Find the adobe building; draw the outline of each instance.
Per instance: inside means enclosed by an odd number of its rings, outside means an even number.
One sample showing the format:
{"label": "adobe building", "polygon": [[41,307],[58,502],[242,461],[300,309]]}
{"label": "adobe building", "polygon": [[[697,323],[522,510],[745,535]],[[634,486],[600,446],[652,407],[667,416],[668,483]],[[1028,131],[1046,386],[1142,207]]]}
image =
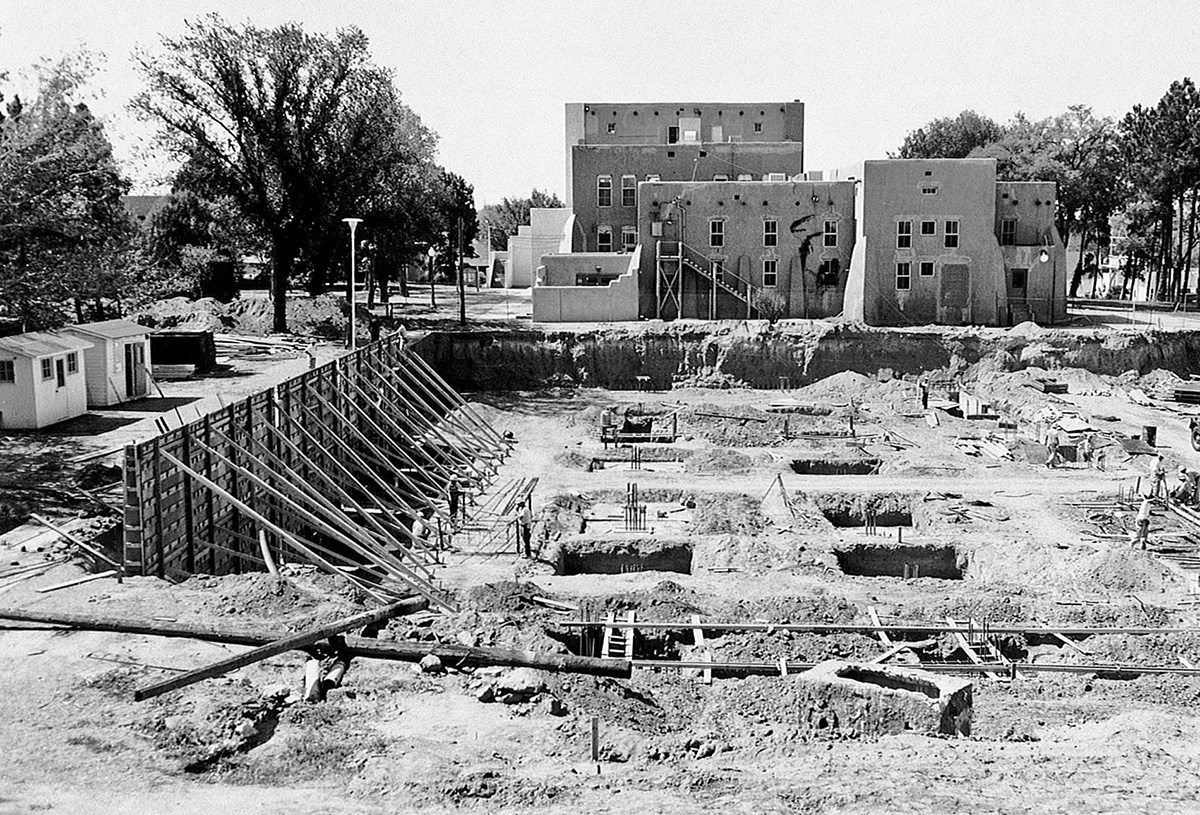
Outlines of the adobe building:
{"label": "adobe building", "polygon": [[819,318],[839,315],[855,241],[855,183],[848,181],[753,181],[645,182],[639,184],[638,233],[642,241],[639,312],[649,318],[745,319],[759,314],[753,307],[758,292],[775,292],[783,300],[783,318]]}
{"label": "adobe building", "polygon": [[863,236],[858,263],[862,263],[862,305],[864,322],[874,325],[1011,325],[1031,319],[1043,325],[1066,319],[1067,272],[1063,245],[1054,224],[1056,186],[1051,182],[996,182],[996,159],[910,159],[866,161],[863,172]]}
{"label": "adobe building", "polygon": [[571,234],[572,252],[628,252],[638,244],[638,185],[643,181],[788,180],[804,172],[804,104],[797,101],[786,103],[669,103],[647,104],[575,103],[566,104],[567,207],[576,215]]}

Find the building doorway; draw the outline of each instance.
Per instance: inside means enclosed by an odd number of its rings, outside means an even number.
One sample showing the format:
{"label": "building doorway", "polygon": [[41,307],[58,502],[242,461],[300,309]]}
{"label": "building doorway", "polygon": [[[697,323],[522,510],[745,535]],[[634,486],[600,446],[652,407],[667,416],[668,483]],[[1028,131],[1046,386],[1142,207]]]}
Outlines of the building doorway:
{"label": "building doorway", "polygon": [[147,395],[147,378],[145,366],[145,349],[144,342],[125,344],[125,374],[127,397],[131,399]]}
{"label": "building doorway", "polygon": [[62,388],[66,386],[66,379],[65,362],[62,358],[55,360],[56,370],[56,379],[58,388]]}

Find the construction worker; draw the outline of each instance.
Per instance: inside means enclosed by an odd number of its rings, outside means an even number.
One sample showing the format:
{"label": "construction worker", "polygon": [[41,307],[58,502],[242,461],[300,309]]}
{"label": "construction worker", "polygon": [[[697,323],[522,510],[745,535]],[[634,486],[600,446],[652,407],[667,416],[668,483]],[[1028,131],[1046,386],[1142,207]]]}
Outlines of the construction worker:
{"label": "construction worker", "polygon": [[528,498],[524,504],[523,510],[519,518],[519,526],[524,549],[524,554],[526,558],[532,558],[531,547],[531,542],[533,519],[531,507],[532,499]]}
{"label": "construction worker", "polygon": [[1166,475],[1166,468],[1162,455],[1156,457],[1156,464],[1153,471],[1150,495],[1155,498],[1164,498],[1167,496]]}
{"label": "construction worker", "polygon": [[1170,494],[1171,499],[1177,503],[1182,504],[1190,504],[1194,499],[1194,480],[1191,476],[1186,468],[1181,467],[1178,474],[1178,482]]}
{"label": "construction worker", "polygon": [[453,524],[458,518],[461,507],[463,517],[465,520],[465,506],[463,500],[463,492],[461,482],[457,477],[450,480],[448,498],[450,519]]}
{"label": "construction worker", "polygon": [[1142,502],[1136,517],[1135,526],[1131,536],[1131,545],[1136,545],[1139,541],[1143,550],[1147,548],[1151,511],[1152,497],[1148,494]]}
{"label": "construction worker", "polygon": [[1047,449],[1048,451],[1046,463],[1046,467],[1051,469],[1056,468],[1061,461],[1061,455],[1059,449],[1059,440],[1057,431],[1053,431],[1048,435],[1047,442]]}
{"label": "construction worker", "polygon": [[1094,448],[1091,435],[1085,434],[1081,440],[1078,447],[1079,457],[1081,462],[1085,468],[1090,468],[1092,464]]}
{"label": "construction worker", "polygon": [[1101,447],[1096,449],[1093,455],[1094,464],[1096,469],[1102,472],[1106,471],[1107,447]]}

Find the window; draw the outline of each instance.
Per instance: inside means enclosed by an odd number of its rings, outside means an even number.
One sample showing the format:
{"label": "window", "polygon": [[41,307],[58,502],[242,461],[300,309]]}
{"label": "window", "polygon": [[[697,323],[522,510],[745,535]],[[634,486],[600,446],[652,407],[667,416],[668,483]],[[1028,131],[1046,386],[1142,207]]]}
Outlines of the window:
{"label": "window", "polygon": [[833,258],[822,261],[818,270],[817,282],[818,286],[837,286],[840,273],[840,262],[838,258]]}
{"label": "window", "polygon": [[613,252],[613,237],[611,228],[606,226],[601,226],[598,231],[597,244],[597,251],[602,252]]}
{"label": "window", "polygon": [[612,207],[612,177],[608,175],[602,175],[597,177],[597,205],[600,207]]}
{"label": "window", "polygon": [[921,223],[921,236],[931,236],[936,235],[936,221],[928,220],[923,220]]}
{"label": "window", "polygon": [[607,123],[607,133],[612,134],[616,133],[617,127],[616,123]]}
{"label": "window", "polygon": [[645,177],[647,182],[658,182],[661,180],[659,174],[649,174]]}
{"label": "window", "polygon": [[0,360],[0,383],[15,383],[15,369],[13,360]]}
{"label": "window", "polygon": [[43,358],[41,361],[41,371],[43,380],[47,380],[53,378],[53,364],[51,359],[47,358]]}
{"label": "window", "polygon": [[922,277],[933,277],[935,270],[935,263],[932,261],[921,261],[919,265],[919,275]]}
{"label": "window", "polygon": [[753,175],[749,174],[738,174],[737,179],[739,181],[753,181]]}
{"label": "window", "polygon": [[763,130],[763,126],[761,122],[755,122],[753,126],[753,131],[760,134]]}
{"label": "window", "polygon": [[922,195],[936,195],[938,190],[937,186],[922,186],[921,191]]}
{"label": "window", "polygon": [[911,263],[907,262],[898,262],[896,265],[896,284],[895,286],[898,291],[908,291],[911,287]]}
{"label": "window", "polygon": [[1027,269],[1021,268],[1013,268],[1011,271],[1011,288],[1015,290],[1022,290],[1027,288]]}
{"label": "window", "polygon": [[672,144],[679,142],[679,126],[668,126],[667,143]]}
{"label": "window", "polygon": [[729,180],[728,175],[724,174],[717,174],[713,176],[713,181],[724,182]]}
{"label": "window", "polygon": [[896,247],[903,249],[911,248],[912,244],[912,221],[897,221],[897,228]]}
{"label": "window", "polygon": [[768,219],[763,221],[763,245],[766,247],[774,247],[778,245],[778,232],[777,221],[773,219]]}
{"label": "window", "polygon": [[622,207],[636,207],[636,187],[637,181],[635,175],[624,175],[621,177],[622,199]]}
{"label": "window", "polygon": [[710,221],[710,247],[724,247],[724,220],[714,219]]}
{"label": "window", "polygon": [[827,248],[837,247],[838,243],[838,224],[837,220],[830,219],[824,221],[823,246]]}
{"label": "window", "polygon": [[711,263],[712,276],[718,284],[724,284],[725,282],[724,276],[725,270],[724,261],[713,259]]}
{"label": "window", "polygon": [[78,356],[77,352],[72,352],[67,355],[67,373],[73,374],[78,372]]}
{"label": "window", "polygon": [[944,244],[946,248],[957,248],[959,244],[959,221],[955,220],[947,220],[945,223],[945,229]]}
{"label": "window", "polygon": [[622,251],[631,252],[637,247],[637,231],[636,227],[627,226],[622,228]]}
{"label": "window", "polygon": [[777,284],[777,259],[763,259],[763,266],[762,285],[766,288],[774,288]]}
{"label": "window", "polygon": [[1004,219],[1001,221],[1000,240],[1000,245],[1015,245],[1016,219]]}

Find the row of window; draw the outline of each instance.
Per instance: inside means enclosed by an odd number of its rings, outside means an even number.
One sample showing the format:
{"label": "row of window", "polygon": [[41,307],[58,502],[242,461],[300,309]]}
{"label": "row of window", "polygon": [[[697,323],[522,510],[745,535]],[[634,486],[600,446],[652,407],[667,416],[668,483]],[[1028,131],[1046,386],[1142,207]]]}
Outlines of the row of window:
{"label": "row of window", "polygon": [[[896,263],[896,269],[895,286],[898,291],[911,290],[912,270],[913,263],[904,261]],[[934,276],[935,270],[935,261],[919,261],[918,268],[920,277],[930,277]]]}
{"label": "row of window", "polygon": [[[724,246],[725,230],[725,222],[723,218],[710,219],[710,235],[709,246],[715,248],[720,248]],[[827,219],[823,223],[822,246],[828,248],[836,248],[838,244],[838,221],[834,219]],[[763,224],[763,247],[778,247],[778,222],[774,219],[764,219]]]}
{"label": "row of window", "polygon": [[[613,232],[611,227],[605,226],[599,226],[597,236],[597,252],[613,252]],[[635,227],[623,227],[621,234],[621,247],[623,252],[631,252],[637,247],[637,231]]]}
{"label": "row of window", "polygon": [[[912,248],[913,231],[913,221],[909,220],[897,221],[896,247],[900,249],[907,249]],[[959,244],[959,220],[945,220],[944,225],[943,239],[945,248],[957,248]],[[926,237],[937,235],[937,222],[932,220],[922,220],[920,224],[921,235]]]}
{"label": "row of window", "polygon": [[[0,360],[0,383],[15,383],[15,364],[13,360]],[[42,358],[40,362],[42,380],[48,380],[55,377],[54,358]],[[79,364],[77,351],[66,354],[66,373],[75,374],[79,369]]]}
{"label": "row of window", "polygon": [[[613,177],[608,175],[602,175],[597,177],[597,207],[611,207],[613,202]],[[622,175],[621,180],[621,206],[626,207],[636,207],[636,196],[637,178],[633,175]],[[658,176],[649,176],[647,180],[658,180]]]}

